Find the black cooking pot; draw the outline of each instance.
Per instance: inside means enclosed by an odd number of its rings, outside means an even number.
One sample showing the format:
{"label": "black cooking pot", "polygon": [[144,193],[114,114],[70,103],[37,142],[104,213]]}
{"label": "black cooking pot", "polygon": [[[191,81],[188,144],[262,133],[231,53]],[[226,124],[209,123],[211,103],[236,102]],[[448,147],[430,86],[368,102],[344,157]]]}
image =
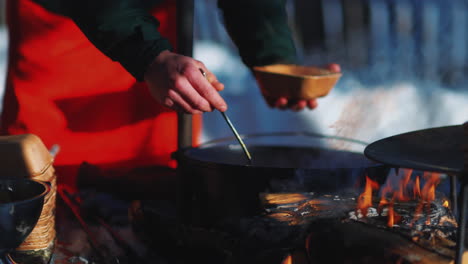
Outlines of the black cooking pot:
{"label": "black cooking pot", "polygon": [[382,184],[388,171],[387,167],[368,160],[362,153],[367,143],[350,139],[303,132],[274,133],[249,135],[243,137],[248,148],[252,155],[252,164],[247,160],[240,146],[234,138],[221,139],[209,142],[193,148],[184,149],[177,154],[179,176],[181,180],[181,192],[183,196],[179,208],[182,212],[181,217],[191,224],[206,226],[212,226],[226,219],[234,219],[261,214],[263,210],[260,201],[259,194],[263,192],[313,192],[321,194],[342,194],[352,191],[357,191],[355,186],[361,186],[367,175]]}

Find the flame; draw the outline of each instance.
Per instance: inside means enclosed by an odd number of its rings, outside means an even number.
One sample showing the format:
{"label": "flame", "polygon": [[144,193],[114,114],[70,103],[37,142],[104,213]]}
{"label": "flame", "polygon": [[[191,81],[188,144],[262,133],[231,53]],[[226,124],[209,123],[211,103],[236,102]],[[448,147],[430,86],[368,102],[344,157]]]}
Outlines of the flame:
{"label": "flame", "polygon": [[426,182],[421,192],[421,197],[422,201],[421,202],[425,204],[425,206],[427,213],[427,217],[425,222],[426,226],[431,224],[430,213],[430,202],[434,200],[435,200],[435,187],[439,184],[440,180],[440,173],[432,173],[428,172],[423,174],[423,176],[426,181]]}
{"label": "flame", "polygon": [[397,191],[396,193],[395,191],[394,196],[390,202],[388,204],[388,218],[387,225],[388,227],[392,227],[396,224],[400,223],[402,218],[394,209],[394,203],[395,199],[398,195]]}
{"label": "flame", "polygon": [[403,177],[400,181],[399,183],[399,187],[396,191],[395,194],[395,198],[399,201],[409,201],[410,199],[408,194],[407,196],[407,187],[411,177],[413,170],[411,169],[407,169],[403,170]]}
{"label": "flame", "polygon": [[386,185],[382,188],[381,193],[381,197],[378,208],[378,211],[381,212],[382,208],[390,203],[387,198],[388,195],[392,193],[392,186],[390,185]]}
{"label": "flame", "polygon": [[366,184],[364,190],[364,192],[359,195],[357,202],[357,209],[360,209],[361,213],[366,217],[367,213],[368,208],[372,206],[372,192],[373,188],[375,190],[379,188],[379,186],[377,182],[373,181],[368,177],[366,175]]}
{"label": "flame", "polygon": [[389,227],[393,227],[394,225],[394,216],[393,203],[392,205],[388,207],[388,219],[387,226]]}
{"label": "flame", "polygon": [[451,207],[450,206],[449,201],[447,200],[445,200],[442,205],[447,208]]}
{"label": "flame", "polygon": [[288,254],[283,260],[281,263],[282,264],[293,264],[292,255],[290,254]]}
{"label": "flame", "polygon": [[[431,203],[435,198],[435,193],[436,187],[440,182],[440,173],[425,172],[422,177],[424,183],[421,187],[421,176],[416,176],[412,181],[411,177],[413,173],[413,169],[402,169],[390,174],[386,184],[381,187],[380,194],[380,200],[377,211],[380,215],[385,207],[388,209],[387,213],[388,217],[387,222],[388,227],[392,227],[401,222],[402,218],[394,209],[395,202],[406,202],[412,200],[420,200],[414,211],[414,217],[410,224],[412,226],[420,218],[424,215],[426,216],[425,223],[430,226],[431,222],[430,215]],[[364,190],[358,197],[357,205],[357,209],[361,211],[362,215],[367,216],[367,209],[372,206],[372,192],[379,189],[379,185],[375,182],[371,180],[366,176],[366,182]],[[442,205],[449,208],[449,201],[444,200]]]}
{"label": "flame", "polygon": [[419,176],[416,176],[415,182],[413,188],[413,197],[415,200],[420,198],[421,196],[420,184],[420,180]]}

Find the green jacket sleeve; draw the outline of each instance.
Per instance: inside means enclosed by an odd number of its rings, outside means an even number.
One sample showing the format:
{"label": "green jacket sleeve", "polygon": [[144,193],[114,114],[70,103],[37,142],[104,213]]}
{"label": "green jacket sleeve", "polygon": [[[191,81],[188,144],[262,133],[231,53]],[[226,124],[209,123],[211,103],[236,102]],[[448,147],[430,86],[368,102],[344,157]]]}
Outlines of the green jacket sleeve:
{"label": "green jacket sleeve", "polygon": [[222,12],[226,28],[237,47],[244,63],[249,67],[266,65],[276,63],[297,63],[296,52],[291,32],[287,23],[287,16],[285,8],[285,0],[218,0],[218,5]]}
{"label": "green jacket sleeve", "polygon": [[69,17],[73,20],[92,43],[102,52],[113,60],[118,62],[139,81],[143,80],[144,74],[149,65],[159,53],[165,50],[171,50],[171,46],[168,40],[162,37],[158,31],[159,23],[149,12],[150,5],[146,1],[138,0],[35,0],[45,7]]}

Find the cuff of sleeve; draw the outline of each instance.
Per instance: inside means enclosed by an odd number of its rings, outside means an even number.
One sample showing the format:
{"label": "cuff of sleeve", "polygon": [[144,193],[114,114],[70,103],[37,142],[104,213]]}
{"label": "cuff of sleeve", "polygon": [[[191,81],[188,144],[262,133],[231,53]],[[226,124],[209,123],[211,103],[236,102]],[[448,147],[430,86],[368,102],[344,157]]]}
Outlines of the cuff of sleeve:
{"label": "cuff of sleeve", "polygon": [[168,40],[164,39],[159,40],[148,43],[139,46],[139,51],[138,48],[134,57],[130,56],[124,59],[119,60],[121,64],[128,72],[134,76],[136,80],[140,82],[144,80],[144,76],[147,70],[157,56],[162,52],[166,50],[173,50]]}
{"label": "cuff of sleeve", "polygon": [[[114,41],[107,45],[101,50],[113,60],[118,62],[131,74],[135,77],[137,81],[143,81],[146,70],[156,57],[164,50],[172,50],[171,44],[166,38],[162,37],[158,31],[159,22],[151,16],[137,16],[133,19],[126,18],[134,23],[128,23],[117,30],[115,24],[110,23],[109,30],[102,30],[102,32],[110,32],[107,36],[103,34],[101,38],[106,40],[110,39]],[[100,41],[104,43],[106,41]]]}

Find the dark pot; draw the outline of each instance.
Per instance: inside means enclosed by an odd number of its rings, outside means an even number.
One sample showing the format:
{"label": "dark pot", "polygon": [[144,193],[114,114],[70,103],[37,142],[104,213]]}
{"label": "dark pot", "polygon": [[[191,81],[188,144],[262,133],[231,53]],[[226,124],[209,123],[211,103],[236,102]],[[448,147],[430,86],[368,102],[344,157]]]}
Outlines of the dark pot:
{"label": "dark pot", "polygon": [[306,133],[273,133],[244,136],[245,142],[253,157],[251,165],[246,159],[239,145],[232,139],[217,140],[194,148],[186,149],[178,153],[179,173],[182,180],[182,191],[184,195],[180,208],[183,212],[182,217],[191,224],[206,226],[213,226],[227,219],[234,219],[261,214],[263,209],[258,195],[263,192],[313,192],[323,194],[340,194],[356,191],[356,186],[360,186],[366,175],[383,184],[388,168],[368,160],[362,153],[365,143],[349,139]]}

